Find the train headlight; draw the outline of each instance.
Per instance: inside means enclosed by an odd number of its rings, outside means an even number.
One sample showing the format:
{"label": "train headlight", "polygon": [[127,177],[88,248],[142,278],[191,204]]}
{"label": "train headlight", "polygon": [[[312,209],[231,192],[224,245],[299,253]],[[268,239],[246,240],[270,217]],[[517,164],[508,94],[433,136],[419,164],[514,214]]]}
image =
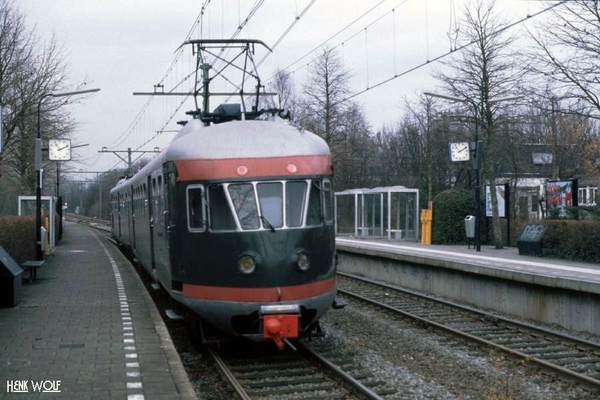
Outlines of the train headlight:
{"label": "train headlight", "polygon": [[302,250],[297,250],[299,251],[294,252],[293,258],[293,262],[298,269],[303,272],[306,272],[310,267],[310,259],[309,255],[306,251]]}
{"label": "train headlight", "polygon": [[245,275],[249,275],[255,272],[256,268],[256,264],[255,257],[251,254],[243,254],[238,260],[238,266],[241,273]]}

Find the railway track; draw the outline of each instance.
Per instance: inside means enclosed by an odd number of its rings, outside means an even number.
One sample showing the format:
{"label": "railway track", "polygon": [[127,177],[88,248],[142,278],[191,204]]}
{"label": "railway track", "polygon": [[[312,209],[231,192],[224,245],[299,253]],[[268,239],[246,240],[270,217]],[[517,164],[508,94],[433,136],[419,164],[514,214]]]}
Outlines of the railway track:
{"label": "railway track", "polygon": [[106,220],[102,220],[95,218],[68,213],[69,214],[65,214],[65,217],[68,221],[73,222],[84,224],[88,226],[102,231],[111,232],[110,221]]}
{"label": "railway track", "polygon": [[393,286],[338,272],[338,293],[413,319],[424,325],[434,327],[500,350],[511,355],[582,383],[594,389],[600,389],[600,345],[595,343],[516,321],[500,317],[467,307],[422,295]]}
{"label": "railway track", "polygon": [[225,378],[234,388],[239,397],[244,400],[275,398],[311,399],[382,399],[386,396],[395,394],[397,390],[378,379],[357,364],[355,359],[348,352],[317,341],[311,342],[299,342],[294,342],[297,352],[290,349],[279,351],[270,346],[253,345],[251,350],[229,352],[212,349],[209,352]]}

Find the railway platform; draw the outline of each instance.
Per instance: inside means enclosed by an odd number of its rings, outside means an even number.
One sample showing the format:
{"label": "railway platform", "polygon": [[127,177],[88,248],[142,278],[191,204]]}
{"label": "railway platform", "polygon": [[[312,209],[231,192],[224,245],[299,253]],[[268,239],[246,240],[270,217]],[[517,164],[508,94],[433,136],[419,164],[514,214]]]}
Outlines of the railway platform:
{"label": "railway platform", "polygon": [[375,256],[382,256],[431,265],[437,265],[452,269],[487,275],[493,277],[519,280],[560,287],[567,289],[589,291],[600,294],[600,265],[589,263],[542,257],[519,255],[517,247],[507,247],[498,250],[491,246],[481,246],[481,252],[476,252],[473,246],[461,245],[423,245],[419,242],[407,241],[388,241],[384,239],[372,239],[368,240],[345,237],[336,237],[336,246],[339,250],[360,253]]}
{"label": "railway platform", "polygon": [[121,253],[97,233],[81,225],[67,222],[61,243],[38,272],[36,281],[23,285],[20,303],[15,308],[0,309],[0,399],[38,398],[43,399],[196,399],[195,393],[158,311],[134,269]]}
{"label": "railway platform", "polygon": [[589,263],[539,257],[519,255],[517,248],[510,247],[498,250],[491,246],[482,246],[480,253],[467,246],[423,245],[417,242],[400,241],[396,242],[372,238],[367,239],[338,236],[336,240],[340,271],[362,275],[426,293],[535,321],[558,325],[564,328],[600,335],[600,265]]}

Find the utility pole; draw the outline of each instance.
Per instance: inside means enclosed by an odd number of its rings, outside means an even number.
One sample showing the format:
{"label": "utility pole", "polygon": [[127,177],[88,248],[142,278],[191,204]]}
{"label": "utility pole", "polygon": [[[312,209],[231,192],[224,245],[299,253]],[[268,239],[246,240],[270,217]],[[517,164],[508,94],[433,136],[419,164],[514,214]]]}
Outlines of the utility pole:
{"label": "utility pole", "polygon": [[94,89],[88,89],[69,92],[54,93],[50,92],[44,93],[40,96],[37,106],[37,122],[36,139],[34,143],[34,163],[36,175],[36,260],[40,261],[43,260],[42,243],[41,229],[42,227],[41,206],[42,172],[42,148],[41,109],[42,103],[45,98],[51,97],[55,98],[68,97],[97,92],[101,89],[96,88]]}
{"label": "utility pole", "polygon": [[[160,152],[160,148],[156,147],[152,150],[131,150],[131,148],[127,148],[127,150],[110,150],[106,147],[103,147],[102,150],[98,151],[100,153],[113,153],[120,159],[128,165],[127,176],[130,177],[132,176],[132,166],[131,153],[156,153]],[[127,153],[127,159],[124,158],[117,153]]]}

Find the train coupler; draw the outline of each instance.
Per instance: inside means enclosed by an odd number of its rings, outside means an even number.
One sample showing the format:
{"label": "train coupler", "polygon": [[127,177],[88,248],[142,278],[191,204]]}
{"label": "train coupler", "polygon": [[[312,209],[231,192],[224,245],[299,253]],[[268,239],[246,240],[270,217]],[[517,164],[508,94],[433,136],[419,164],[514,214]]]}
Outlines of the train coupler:
{"label": "train coupler", "polygon": [[264,338],[273,340],[279,349],[283,349],[288,338],[297,338],[299,334],[300,307],[297,305],[267,305],[261,307],[261,313],[263,333]]}

